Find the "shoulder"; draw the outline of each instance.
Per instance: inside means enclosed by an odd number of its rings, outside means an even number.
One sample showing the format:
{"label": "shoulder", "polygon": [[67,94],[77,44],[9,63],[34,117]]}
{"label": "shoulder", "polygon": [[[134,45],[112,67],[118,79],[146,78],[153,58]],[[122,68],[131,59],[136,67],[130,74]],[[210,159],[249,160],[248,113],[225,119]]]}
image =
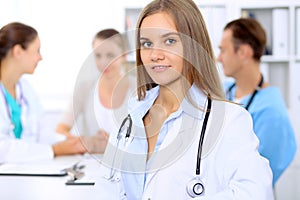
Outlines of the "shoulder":
{"label": "shoulder", "polygon": [[272,86],[268,86],[270,87],[267,87],[261,90],[260,91],[259,93],[261,97],[268,99],[272,99],[273,98],[281,100],[283,100],[282,94],[281,93],[279,89],[279,88]]}
{"label": "shoulder", "polygon": [[43,111],[43,107],[37,93],[34,88],[30,83],[29,81],[24,78],[21,78],[19,81],[20,89],[24,99],[25,103],[32,112],[42,113]]}
{"label": "shoulder", "polygon": [[33,90],[32,86],[28,80],[26,78],[22,77],[19,79],[19,84],[21,84],[22,89],[28,89]]}
{"label": "shoulder", "polygon": [[150,90],[146,91],[146,95],[144,99],[143,100],[139,100],[137,96],[138,95],[135,95],[129,99],[128,107],[129,111],[130,114],[134,116],[136,115],[140,116],[144,116],[145,112],[150,108],[154,101],[157,97],[159,92],[159,88],[158,86],[154,88],[153,88]]}
{"label": "shoulder", "polygon": [[253,131],[253,123],[252,118],[249,112],[248,112],[241,106],[234,103],[227,102],[223,101],[214,101],[215,113],[219,116],[217,120],[215,120],[217,124],[223,122],[222,127],[222,132],[225,138],[226,137],[232,139],[230,140],[241,141],[246,141],[249,139],[254,139],[255,135]]}
{"label": "shoulder", "polygon": [[[213,102],[219,106],[222,106],[224,110],[223,118],[217,118],[217,120],[212,121],[211,129],[221,124],[218,138],[217,138],[212,152],[219,154],[226,155],[226,158],[218,157],[223,163],[225,168],[227,163],[227,167],[232,165],[234,162],[238,167],[240,162],[244,162],[246,157],[248,157],[251,155],[257,157],[254,159],[260,159],[257,150],[259,145],[259,141],[253,129],[253,124],[252,119],[249,113],[242,107],[238,105],[232,103],[217,101]],[[215,110],[217,114],[220,108]]]}
{"label": "shoulder", "polygon": [[23,78],[22,77],[19,81],[19,84],[21,88],[22,96],[23,94],[26,98],[33,99],[38,99],[37,94],[35,90],[27,79]]}
{"label": "shoulder", "polygon": [[246,120],[245,121],[247,124],[252,123],[251,115],[241,106],[237,104],[229,102],[216,101],[216,103],[223,104],[224,104],[225,110],[225,117],[228,121],[233,122],[237,121],[235,120],[242,121]]}
{"label": "shoulder", "polygon": [[253,103],[253,104],[254,105],[249,108],[249,112],[253,115],[255,114],[264,115],[266,114],[273,118],[276,117],[284,116],[288,115],[287,110],[287,108],[284,100],[281,94],[279,89],[275,87],[268,87],[264,89],[263,89],[257,93],[257,95],[256,99]]}

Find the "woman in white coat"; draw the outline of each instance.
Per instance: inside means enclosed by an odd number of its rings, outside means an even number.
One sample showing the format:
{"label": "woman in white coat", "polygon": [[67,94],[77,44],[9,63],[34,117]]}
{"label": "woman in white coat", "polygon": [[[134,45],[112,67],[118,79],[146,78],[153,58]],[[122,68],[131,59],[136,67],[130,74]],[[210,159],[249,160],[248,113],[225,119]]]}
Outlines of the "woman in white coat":
{"label": "woman in white coat", "polygon": [[47,159],[51,159],[55,156],[62,155],[83,153],[87,151],[82,144],[79,137],[66,138],[53,132],[50,133],[42,130],[40,123],[42,115],[41,107],[37,97],[28,82],[22,78],[22,74],[32,74],[42,57],[40,53],[40,40],[37,31],[33,28],[27,25],[18,22],[14,22],[3,26],[0,30],[0,121],[0,163],[19,162]]}
{"label": "woman in white coat", "polygon": [[107,171],[106,177],[120,184],[120,199],[138,200],[143,199],[214,199],[273,200],[272,185],[272,173],[267,160],[258,154],[257,148],[259,143],[252,129],[251,117],[245,110],[234,104],[224,101],[222,90],[210,42],[204,21],[198,8],[192,0],[154,0],[143,9],[137,24],[137,55],[138,97],[129,103],[129,116],[125,124],[128,128],[121,129],[117,136],[111,137],[105,153],[103,164],[112,168]]}

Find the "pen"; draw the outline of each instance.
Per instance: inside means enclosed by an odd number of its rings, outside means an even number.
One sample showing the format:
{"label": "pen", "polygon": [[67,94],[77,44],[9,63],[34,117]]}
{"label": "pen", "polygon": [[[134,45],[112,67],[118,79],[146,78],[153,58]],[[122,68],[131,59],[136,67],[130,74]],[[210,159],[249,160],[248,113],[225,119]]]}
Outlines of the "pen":
{"label": "pen", "polygon": [[96,183],[92,182],[78,182],[72,181],[68,181],[64,184],[67,185],[93,185]]}

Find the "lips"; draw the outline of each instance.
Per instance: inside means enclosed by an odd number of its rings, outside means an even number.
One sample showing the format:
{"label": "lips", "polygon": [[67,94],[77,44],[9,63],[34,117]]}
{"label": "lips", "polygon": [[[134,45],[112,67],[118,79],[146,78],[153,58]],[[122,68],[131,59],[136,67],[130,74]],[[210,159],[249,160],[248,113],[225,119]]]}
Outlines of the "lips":
{"label": "lips", "polygon": [[169,65],[155,65],[157,66],[153,66],[150,68],[156,72],[162,72],[166,70],[172,66]]}

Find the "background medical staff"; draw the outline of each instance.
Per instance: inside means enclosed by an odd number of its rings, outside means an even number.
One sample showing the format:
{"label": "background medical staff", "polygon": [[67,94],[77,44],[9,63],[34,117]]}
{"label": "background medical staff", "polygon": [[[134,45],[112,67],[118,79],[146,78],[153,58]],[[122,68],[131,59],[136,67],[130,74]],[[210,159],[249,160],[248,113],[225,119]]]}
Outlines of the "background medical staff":
{"label": "background medical staff", "polygon": [[239,103],[249,111],[252,117],[254,130],[260,142],[259,149],[260,154],[269,160],[273,175],[273,186],[285,170],[293,160],[296,153],[297,146],[295,136],[292,125],[289,118],[286,106],[278,88],[269,85],[265,80],[260,69],[260,57],[265,53],[266,38],[266,34],[259,22],[254,19],[246,18],[242,18],[231,21],[225,26],[222,39],[220,45],[220,53],[217,60],[222,63],[225,75],[234,78],[234,82],[225,83],[226,98],[232,101]]}
{"label": "background medical staff", "polygon": [[114,29],[103,29],[96,33],[92,42],[93,50],[93,58],[95,62],[97,71],[90,70],[95,73],[99,72],[95,79],[90,78],[84,81],[82,80],[84,76],[92,77],[96,77],[93,75],[82,74],[89,70],[83,68],[92,68],[94,65],[83,66],[82,72],[79,75],[75,87],[72,101],[63,114],[59,123],[56,128],[57,132],[67,135],[72,135],[93,136],[88,140],[83,141],[87,143],[97,152],[103,153],[107,143],[109,134],[112,132],[117,132],[118,124],[127,114],[127,101],[131,96],[136,87],[136,78],[127,73],[125,68],[127,43],[124,36]]}
{"label": "background medical staff", "polygon": [[[236,199],[251,200],[255,199],[266,200],[273,199],[272,182],[272,175],[268,161],[257,152],[258,141],[252,129],[251,116],[242,108],[237,105],[223,101],[223,94],[210,41],[204,21],[196,4],[191,0],[154,0],[142,10],[137,25],[137,46],[136,55],[138,83],[138,97],[129,102],[129,111],[133,124],[132,128],[124,129],[128,136],[116,137],[111,136],[110,143],[106,150],[103,162],[107,164],[112,164],[112,169],[108,176],[110,180],[116,181],[120,178],[124,188],[121,192],[121,198],[133,200],[148,199]],[[201,184],[205,187],[203,192],[198,191]],[[211,115],[206,124],[205,119],[209,112]],[[210,109],[209,99],[213,101]],[[120,147],[121,151],[113,151]],[[131,130],[130,135],[126,130]]]}
{"label": "background medical staff", "polygon": [[47,132],[41,127],[42,111],[38,99],[29,83],[22,77],[25,74],[32,74],[42,57],[40,53],[40,40],[37,31],[33,28],[27,25],[18,22],[14,22],[3,26],[0,30],[0,163],[30,161],[34,160],[49,159],[60,155],[84,153],[86,150],[82,144],[79,137],[72,137],[66,138],[53,132]]}

